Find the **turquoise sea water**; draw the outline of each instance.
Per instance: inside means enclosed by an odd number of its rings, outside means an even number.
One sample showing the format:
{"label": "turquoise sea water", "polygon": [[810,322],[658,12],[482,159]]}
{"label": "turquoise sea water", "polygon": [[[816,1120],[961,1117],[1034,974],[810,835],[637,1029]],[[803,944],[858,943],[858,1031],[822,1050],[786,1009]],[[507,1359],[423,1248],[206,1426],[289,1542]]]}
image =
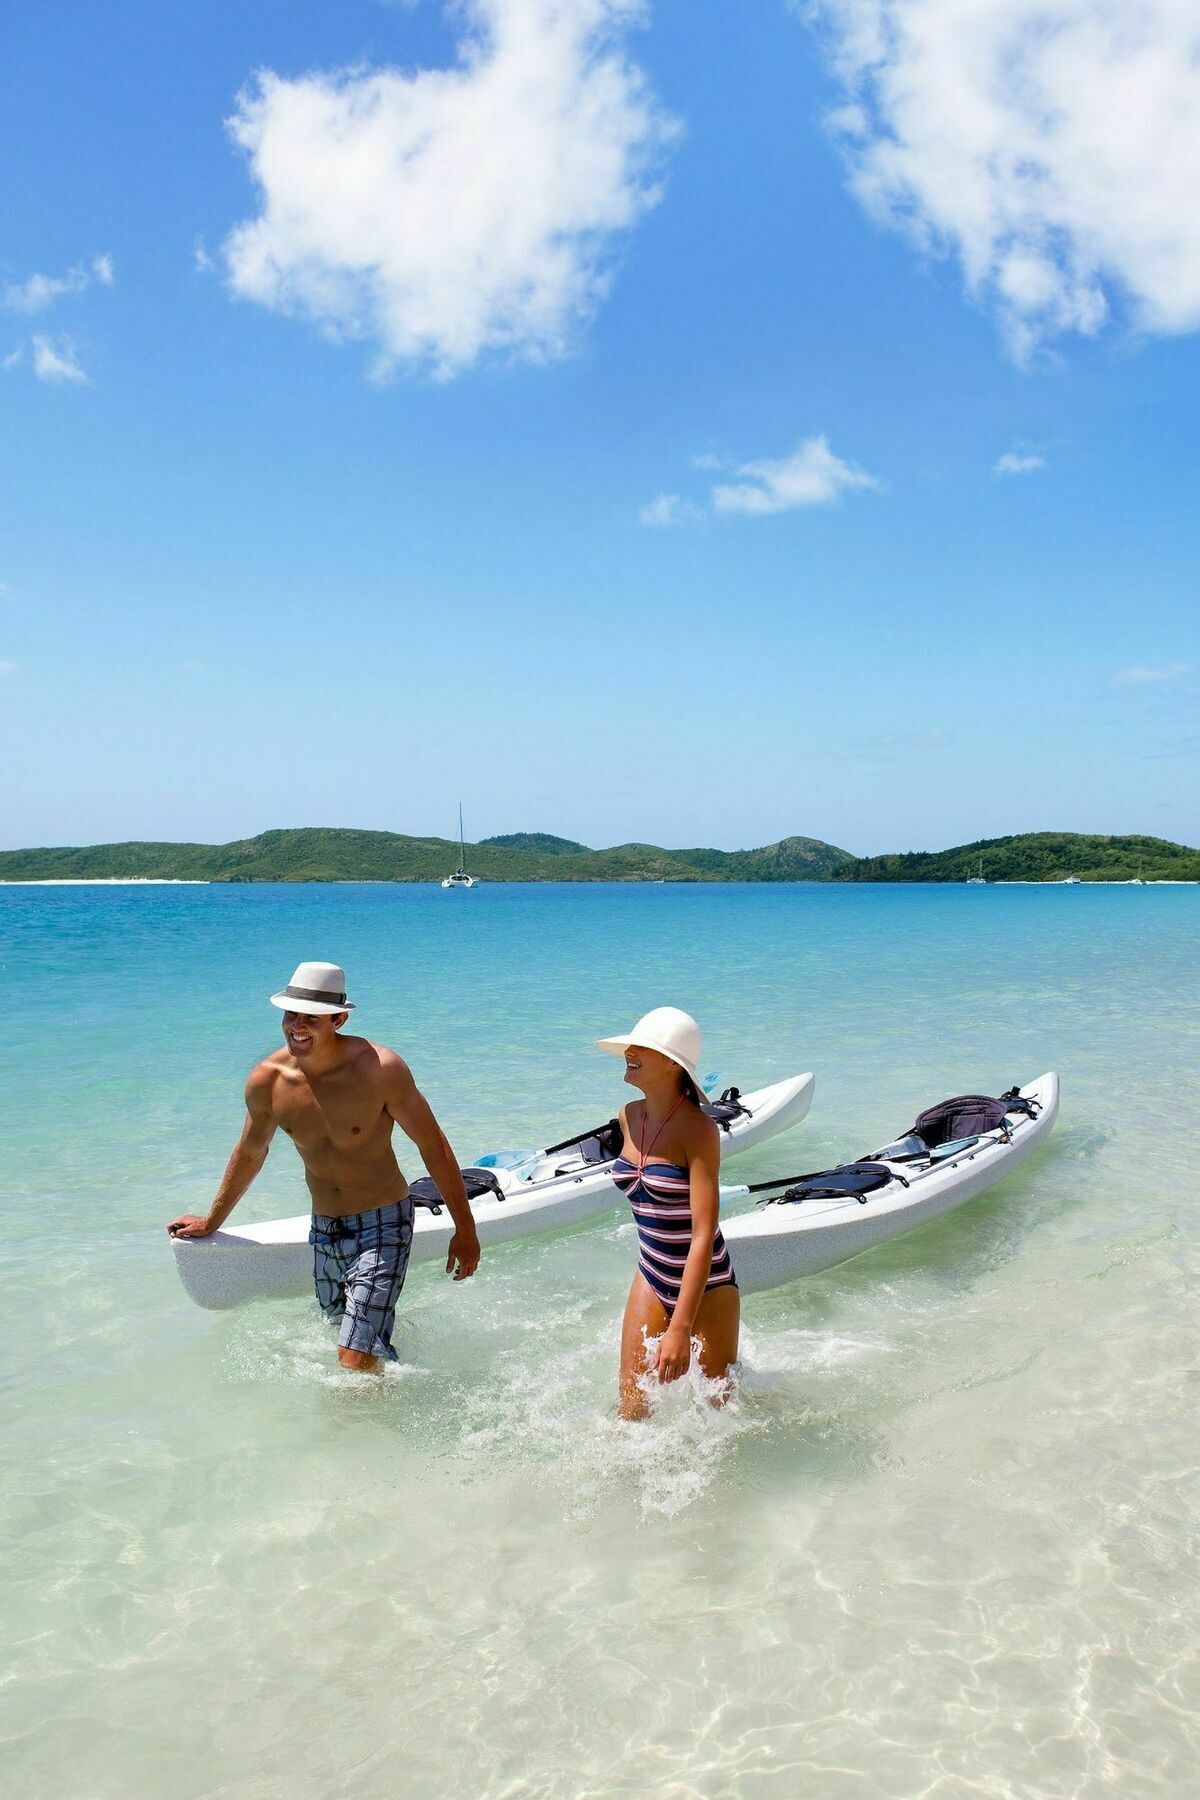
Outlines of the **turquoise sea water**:
{"label": "turquoise sea water", "polygon": [[[0,1742],[8,1789],[26,1796],[644,1796],[1141,1796],[1191,1793],[1198,1747],[1195,1374],[1198,890],[1189,888],[521,887],[0,888],[4,1332]],[[266,997],[303,957],[345,962],[363,1030],[407,1055],[461,1155],[547,1141],[609,1115],[620,1093],[619,1069],[590,1043],[662,1001],[688,1006],[706,1028],[705,1066],[746,1087],[810,1067],[819,1079],[809,1122],[734,1164],[738,1179],[815,1166],[882,1141],[947,1092],[1001,1088],[1057,1067],[1064,1083],[1061,1124],[1045,1153],[965,1211],[824,1276],[746,1302],[740,1392],[720,1416],[680,1386],[644,1428],[613,1419],[616,1333],[635,1248],[620,1206],[588,1228],[504,1247],[458,1288],[428,1268],[411,1276],[396,1336],[402,1364],[381,1383],[339,1372],[321,1320],[301,1301],[205,1315],[185,1300],[162,1226],[178,1210],[204,1210],[239,1126],[243,1074],[278,1033]],[[297,1159],[282,1145],[239,1212],[247,1219],[301,1210]]]}

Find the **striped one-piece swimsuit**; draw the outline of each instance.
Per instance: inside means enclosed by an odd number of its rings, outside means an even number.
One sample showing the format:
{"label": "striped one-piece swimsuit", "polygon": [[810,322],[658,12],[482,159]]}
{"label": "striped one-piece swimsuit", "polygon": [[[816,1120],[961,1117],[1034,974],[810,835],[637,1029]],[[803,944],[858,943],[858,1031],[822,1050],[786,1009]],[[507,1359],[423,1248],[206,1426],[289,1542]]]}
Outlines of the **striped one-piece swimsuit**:
{"label": "striped one-piece swimsuit", "polygon": [[[639,1148],[639,1164],[621,1154],[612,1165],[613,1180],[629,1200],[639,1236],[638,1268],[669,1314],[677,1303],[692,1236],[689,1171],[672,1163],[649,1161]],[[737,1285],[728,1249],[718,1226],[714,1237],[711,1267],[705,1290]]]}

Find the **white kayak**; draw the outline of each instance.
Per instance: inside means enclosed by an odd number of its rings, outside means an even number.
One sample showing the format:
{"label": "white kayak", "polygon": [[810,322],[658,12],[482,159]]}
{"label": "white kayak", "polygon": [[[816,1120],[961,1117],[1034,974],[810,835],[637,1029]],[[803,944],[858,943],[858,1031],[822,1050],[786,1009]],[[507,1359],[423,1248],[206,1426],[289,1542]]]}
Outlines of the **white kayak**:
{"label": "white kayak", "polygon": [[871,1158],[889,1169],[890,1179],[862,1197],[807,1198],[797,1203],[776,1201],[721,1223],[739,1286],[744,1294],[777,1287],[841,1263],[958,1208],[1011,1173],[1050,1136],[1060,1104],[1058,1075],[1049,1072],[1018,1091],[1038,1107],[1036,1118],[1010,1115],[1005,1129],[988,1132],[926,1159],[889,1161],[885,1154]]}
{"label": "white kayak", "polygon": [[[304,1296],[312,1291],[312,1255],[309,1245],[310,1214],[242,1226],[227,1226],[203,1239],[171,1239],[178,1272],[189,1298],[206,1309],[222,1310],[258,1299]],[[502,1191],[476,1197],[471,1204],[483,1247],[546,1230],[575,1224],[618,1204],[620,1196],[611,1178],[612,1159],[595,1160],[595,1138],[588,1143],[535,1154],[514,1168],[492,1167],[489,1171]],[[800,1123],[810,1110],[815,1076],[806,1072],[740,1097],[738,1112],[721,1125],[721,1158],[737,1154]],[[410,1265],[446,1259],[453,1228],[448,1212],[416,1207]]]}

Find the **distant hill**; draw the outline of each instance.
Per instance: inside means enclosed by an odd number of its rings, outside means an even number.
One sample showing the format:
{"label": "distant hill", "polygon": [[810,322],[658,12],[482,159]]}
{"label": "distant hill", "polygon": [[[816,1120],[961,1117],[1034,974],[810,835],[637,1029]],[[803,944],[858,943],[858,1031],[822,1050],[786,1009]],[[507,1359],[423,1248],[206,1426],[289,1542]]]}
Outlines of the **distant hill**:
{"label": "distant hill", "polygon": [[1133,879],[1140,871],[1146,880],[1187,880],[1200,878],[1200,851],[1155,837],[1036,833],[980,841],[940,852],[914,852],[857,859],[833,872],[833,880],[869,882],[963,882],[981,870],[987,881],[1056,881],[1074,875],[1085,881],[1116,881]]}
{"label": "distant hill", "polygon": [[[1034,834],[985,840],[941,852],[920,852],[861,859],[820,840],[794,836],[760,848],[732,852],[701,848],[675,850],[634,842],[596,851],[550,834],[514,833],[465,847],[469,872],[487,881],[750,881],[963,882],[982,866],[987,880],[1058,880],[1074,873],[1084,880],[1126,880],[1142,871],[1146,879],[1200,879],[1200,851],[1156,838]],[[275,830],[224,845],[140,842],[0,852],[0,881],[125,878],[198,879],[218,882],[367,880],[416,882],[440,880],[458,865],[459,847],[453,840],[339,828]]]}
{"label": "distant hill", "polygon": [[804,837],[789,837],[775,844],[745,851],[725,852],[703,849],[681,850],[673,854],[710,878],[744,881],[788,881],[828,879],[844,868],[852,867],[856,860],[848,853],[822,841]]}
{"label": "distant hill", "polygon": [[[368,880],[438,881],[457,866],[460,847],[451,840],[339,828],[306,828],[272,831],[224,845],[133,842],[85,847],[45,848],[0,852],[0,881],[121,878],[200,879],[219,882]],[[852,860],[847,852],[815,840],[798,838],[759,850],[727,852],[713,850],[673,851],[649,845],[629,844],[598,851],[561,839],[531,832],[466,846],[467,867],[473,875],[495,881],[732,880],[819,879]]]}
{"label": "distant hill", "polygon": [[544,833],[519,832],[489,837],[479,841],[482,845],[537,852],[554,855],[587,851],[588,847],[575,841]]}

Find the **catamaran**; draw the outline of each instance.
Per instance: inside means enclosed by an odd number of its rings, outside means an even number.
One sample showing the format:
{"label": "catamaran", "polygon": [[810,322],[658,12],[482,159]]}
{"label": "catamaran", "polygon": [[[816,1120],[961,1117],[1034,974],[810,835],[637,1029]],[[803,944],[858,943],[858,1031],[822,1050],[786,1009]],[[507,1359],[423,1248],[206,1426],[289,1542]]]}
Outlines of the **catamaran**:
{"label": "catamaran", "polygon": [[983,874],[983,861],[982,854],[979,858],[978,870],[977,874],[967,878],[966,885],[987,885],[986,878]]}
{"label": "catamaran", "polygon": [[460,857],[458,866],[454,873],[443,880],[441,884],[443,889],[464,888],[470,889],[475,885],[474,878],[469,875],[465,868],[465,844],[463,829],[462,807],[460,802],[459,809],[460,843]]}

